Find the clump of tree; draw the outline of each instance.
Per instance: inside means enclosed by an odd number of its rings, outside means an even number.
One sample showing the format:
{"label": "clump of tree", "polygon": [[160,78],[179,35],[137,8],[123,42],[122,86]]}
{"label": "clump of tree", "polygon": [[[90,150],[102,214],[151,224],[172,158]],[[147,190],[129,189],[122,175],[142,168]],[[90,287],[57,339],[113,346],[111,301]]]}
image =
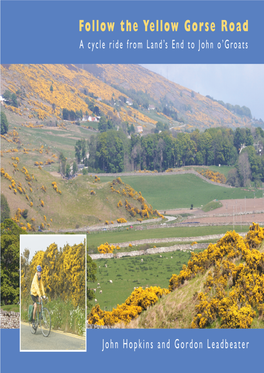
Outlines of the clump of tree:
{"label": "clump of tree", "polygon": [[109,130],[112,130],[114,127],[113,123],[109,118],[108,120],[105,116],[101,116],[100,120],[99,121],[98,128],[100,132],[105,132]]}
{"label": "clump of tree", "polygon": [[6,104],[9,105],[10,105],[17,108],[19,105],[17,100],[17,96],[16,94],[11,92],[8,90],[7,90],[3,93],[3,97],[6,101]]}
{"label": "clump of tree", "polygon": [[[142,170],[142,169],[163,171],[169,168],[181,167],[188,165],[223,165],[236,166],[241,153],[246,151],[248,155],[248,160],[250,167],[250,174],[246,177],[242,176],[242,170],[239,174],[239,169],[229,175],[229,183],[232,185],[244,185],[248,179],[255,181],[260,180],[264,180],[264,157],[259,150],[264,148],[264,139],[260,130],[238,129],[235,132],[228,128],[223,127],[215,128],[210,128],[203,132],[196,130],[190,133],[179,133],[173,134],[168,131],[164,131],[166,128],[161,122],[157,124],[155,133],[149,134],[145,136],[139,136],[131,132],[131,138],[125,138],[128,131],[128,124],[126,124],[124,131],[116,131],[110,130],[102,133],[96,137],[92,136],[89,145],[89,165],[92,169],[107,172],[119,172],[122,170]],[[252,144],[257,141],[260,145],[257,151]],[[242,145],[246,146],[240,154],[240,152]]]}
{"label": "clump of tree", "polygon": [[126,150],[128,147],[127,139],[125,135],[122,131],[109,130],[109,131],[98,134],[94,142],[94,136],[91,136],[89,144],[89,156],[88,165],[91,170],[99,170],[102,172],[109,172],[113,173],[120,172],[124,171],[125,158]]}
{"label": "clump of tree", "polygon": [[225,103],[221,100],[216,100],[212,97],[210,95],[206,95],[206,97],[216,102],[217,102],[231,112],[236,114],[240,116],[245,116],[251,119],[252,117],[251,110],[247,107],[245,106],[233,105],[229,103]]}
{"label": "clump of tree", "polygon": [[2,223],[5,219],[9,219],[10,217],[10,209],[6,198],[2,192],[1,194],[1,208],[0,223]]}
{"label": "clump of tree", "polygon": [[100,116],[100,110],[98,106],[93,104],[95,103],[94,102],[90,100],[87,98],[86,97],[85,101],[88,106],[88,109],[93,112],[94,115],[96,116]]}
{"label": "clump of tree", "polygon": [[69,110],[65,108],[63,108],[62,113],[63,120],[68,120],[73,121],[77,120],[82,119],[83,115],[82,110],[78,111],[77,109],[76,113],[74,110]]}
{"label": "clump of tree", "polygon": [[9,304],[15,304],[19,302],[19,258],[20,236],[22,234],[26,234],[26,232],[16,225],[17,224],[10,219],[5,219],[1,224],[1,288],[1,303],[6,305]]}
{"label": "clump of tree", "polygon": [[4,112],[2,110],[1,113],[1,118],[0,116],[1,122],[1,134],[3,135],[7,133],[8,131],[9,124],[8,123],[7,118]]}
{"label": "clump of tree", "polygon": [[166,122],[165,124],[160,121],[159,120],[156,124],[156,128],[154,129],[154,133],[159,133],[160,131],[164,131],[169,130],[169,126]]}

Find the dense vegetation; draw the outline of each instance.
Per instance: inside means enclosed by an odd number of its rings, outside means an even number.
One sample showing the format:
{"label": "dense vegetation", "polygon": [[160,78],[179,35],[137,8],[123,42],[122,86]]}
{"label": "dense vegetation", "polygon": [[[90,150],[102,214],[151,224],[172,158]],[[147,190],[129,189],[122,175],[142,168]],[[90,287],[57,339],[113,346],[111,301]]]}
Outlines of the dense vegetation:
{"label": "dense vegetation", "polygon": [[5,114],[2,110],[1,113],[1,118],[0,116],[1,124],[0,122],[1,126],[1,135],[3,135],[7,133],[8,131],[8,122]]}
{"label": "dense vegetation", "polygon": [[[191,280],[202,274],[205,281],[203,285],[204,291],[192,292],[192,301],[185,305],[186,311],[195,304],[192,314],[191,324],[184,327],[199,328],[211,327],[230,328],[250,328],[254,318],[259,317],[263,319],[264,281],[264,254],[258,250],[264,239],[264,229],[253,223],[244,240],[236,231],[229,232],[215,244],[210,244],[207,249],[199,253],[192,253],[187,265],[183,265],[182,269],[179,274],[173,274],[170,279],[168,289],[155,286],[146,287],[145,289],[140,286],[135,288],[123,304],[119,305],[111,311],[103,311],[97,303],[88,317],[89,324],[112,325],[122,322],[128,324],[132,319],[136,319],[141,313],[158,302],[161,297],[182,287]],[[160,327],[170,324],[172,320],[165,320],[163,308],[163,319]],[[146,322],[141,327],[148,327]],[[141,263],[145,262],[141,258]]]}
{"label": "dense vegetation", "polygon": [[25,231],[18,227],[11,219],[7,219],[1,223],[1,303],[6,305],[11,304],[17,303],[19,300],[19,285],[20,281],[19,276],[19,256],[20,234],[25,234]]}
{"label": "dense vegetation", "polygon": [[[248,178],[255,181],[264,180],[264,131],[260,128],[253,130],[246,128],[238,128],[234,131],[227,128],[220,127],[208,129],[203,132],[196,130],[191,133],[178,133],[174,136],[166,130],[140,137],[131,133],[131,138],[127,138],[122,131],[109,130],[91,138],[88,145],[89,149],[89,161],[90,171],[95,170],[103,172],[120,172],[130,170],[141,170],[145,169],[153,171],[163,171],[171,168],[192,165],[236,165],[235,175],[231,174],[228,179],[231,185],[242,186],[246,185]],[[160,124],[158,128],[162,128]]]}
{"label": "dense vegetation", "polygon": [[229,103],[225,103],[221,100],[215,100],[209,95],[205,96],[209,98],[212,100],[217,102],[223,106],[228,110],[241,116],[246,116],[250,118],[252,118],[251,111],[248,107],[245,106],[233,105]]}

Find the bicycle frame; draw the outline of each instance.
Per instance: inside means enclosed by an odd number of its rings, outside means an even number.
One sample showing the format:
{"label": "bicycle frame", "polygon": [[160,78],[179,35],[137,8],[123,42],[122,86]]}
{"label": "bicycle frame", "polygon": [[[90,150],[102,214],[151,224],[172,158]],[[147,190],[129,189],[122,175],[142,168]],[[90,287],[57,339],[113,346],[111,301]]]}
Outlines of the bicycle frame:
{"label": "bicycle frame", "polygon": [[41,310],[39,315],[38,308],[37,306],[36,312],[35,326],[33,326],[33,323],[30,323],[30,329],[32,334],[36,334],[36,332],[38,327],[40,325],[43,336],[48,337],[49,333],[50,335],[51,325],[51,319],[49,310],[47,308],[43,307],[43,304],[42,297],[40,302],[35,302],[38,304],[36,305],[41,305]]}

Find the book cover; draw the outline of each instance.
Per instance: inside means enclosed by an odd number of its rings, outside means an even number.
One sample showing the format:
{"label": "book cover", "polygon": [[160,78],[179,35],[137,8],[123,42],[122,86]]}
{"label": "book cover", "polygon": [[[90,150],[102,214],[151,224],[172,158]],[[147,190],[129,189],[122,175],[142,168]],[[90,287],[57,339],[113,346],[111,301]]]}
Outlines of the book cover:
{"label": "book cover", "polygon": [[[262,324],[263,300],[261,296],[254,305],[258,313],[259,324],[250,329],[255,310],[243,308],[233,325],[227,316],[225,320],[206,323],[199,312],[187,325],[183,323],[185,309],[169,310],[169,317],[162,319],[162,312],[177,306],[160,303],[164,309],[143,318],[132,328],[126,328],[126,322],[159,301],[162,295],[178,286],[179,277],[172,277],[173,271],[170,266],[178,266],[178,274],[191,257],[191,251],[205,249],[197,229],[197,215],[192,216],[192,210],[199,210],[199,228],[216,219],[213,224],[246,233],[253,219],[263,227],[263,120],[263,21],[264,1],[65,1],[1,1],[1,216],[2,227],[1,282],[2,306],[19,302],[20,313],[1,312],[1,366],[3,373],[31,369],[70,372],[74,370],[123,371],[148,370],[223,371],[260,369],[263,333]],[[38,329],[28,325],[27,316],[30,284],[40,262],[44,284],[54,303],[47,303],[48,312],[40,309]],[[221,177],[236,160],[238,174],[228,175],[235,188],[239,178],[241,193],[232,195],[233,188],[222,188],[217,197],[207,188],[208,176],[197,168],[189,172],[188,166],[211,166],[211,185],[218,189],[225,182]],[[225,126],[214,138],[223,136],[220,154],[216,144],[213,152],[199,151],[194,133],[211,132]],[[165,241],[143,243],[144,238],[150,239],[147,229],[149,217],[155,220],[171,244],[162,246]],[[178,222],[183,226],[190,223],[192,229],[181,242],[172,241],[168,224],[179,228]],[[243,128],[245,138],[231,144],[225,154],[223,149],[237,128]],[[251,146],[257,153],[254,175],[250,155],[239,157],[243,147]],[[83,320],[87,321],[87,300],[94,311],[83,333]],[[97,280],[93,276],[95,270],[89,255],[85,260],[86,242],[91,256],[97,264]],[[176,184],[177,172],[185,177],[179,194]],[[214,244],[224,232],[210,230]],[[134,309],[127,309],[124,302],[131,293]],[[60,338],[75,333],[75,341],[68,344]],[[135,183],[135,174],[155,181]],[[119,232],[120,241],[110,240],[111,225],[113,232]],[[223,208],[217,218],[208,212],[212,208]],[[101,256],[106,254],[115,262],[115,270]],[[143,156],[143,139],[152,137]],[[174,258],[174,251],[167,249],[179,243],[176,250],[182,254]],[[111,287],[119,279],[120,287],[113,295]],[[198,293],[193,296],[193,304],[198,307]],[[118,263],[124,257],[135,261]],[[253,128],[261,128],[253,139]],[[162,278],[164,271],[168,271],[170,278]],[[243,96],[243,90],[251,90],[251,94]],[[125,280],[131,282],[124,293]],[[22,323],[27,325],[22,338]],[[141,295],[141,303],[133,303]],[[122,232],[130,238],[120,238]],[[202,208],[208,201],[207,212]],[[147,257],[155,259],[147,264]],[[151,187],[157,193],[153,198]]]}

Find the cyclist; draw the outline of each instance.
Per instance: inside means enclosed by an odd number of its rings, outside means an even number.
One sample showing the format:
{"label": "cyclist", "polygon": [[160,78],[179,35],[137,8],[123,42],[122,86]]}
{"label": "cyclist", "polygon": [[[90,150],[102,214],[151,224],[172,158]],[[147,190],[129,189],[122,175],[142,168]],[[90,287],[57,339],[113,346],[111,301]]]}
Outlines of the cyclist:
{"label": "cyclist", "polygon": [[[37,272],[36,272],[32,281],[31,287],[31,291],[30,291],[32,299],[34,303],[33,318],[33,327],[35,327],[35,320],[37,309],[37,304],[38,300],[40,303],[41,299],[41,297],[42,295],[45,299],[45,294],[43,282],[41,276],[42,269],[40,265],[38,265],[37,268]],[[40,312],[41,314],[41,305],[39,305],[39,316],[41,317]]]}

